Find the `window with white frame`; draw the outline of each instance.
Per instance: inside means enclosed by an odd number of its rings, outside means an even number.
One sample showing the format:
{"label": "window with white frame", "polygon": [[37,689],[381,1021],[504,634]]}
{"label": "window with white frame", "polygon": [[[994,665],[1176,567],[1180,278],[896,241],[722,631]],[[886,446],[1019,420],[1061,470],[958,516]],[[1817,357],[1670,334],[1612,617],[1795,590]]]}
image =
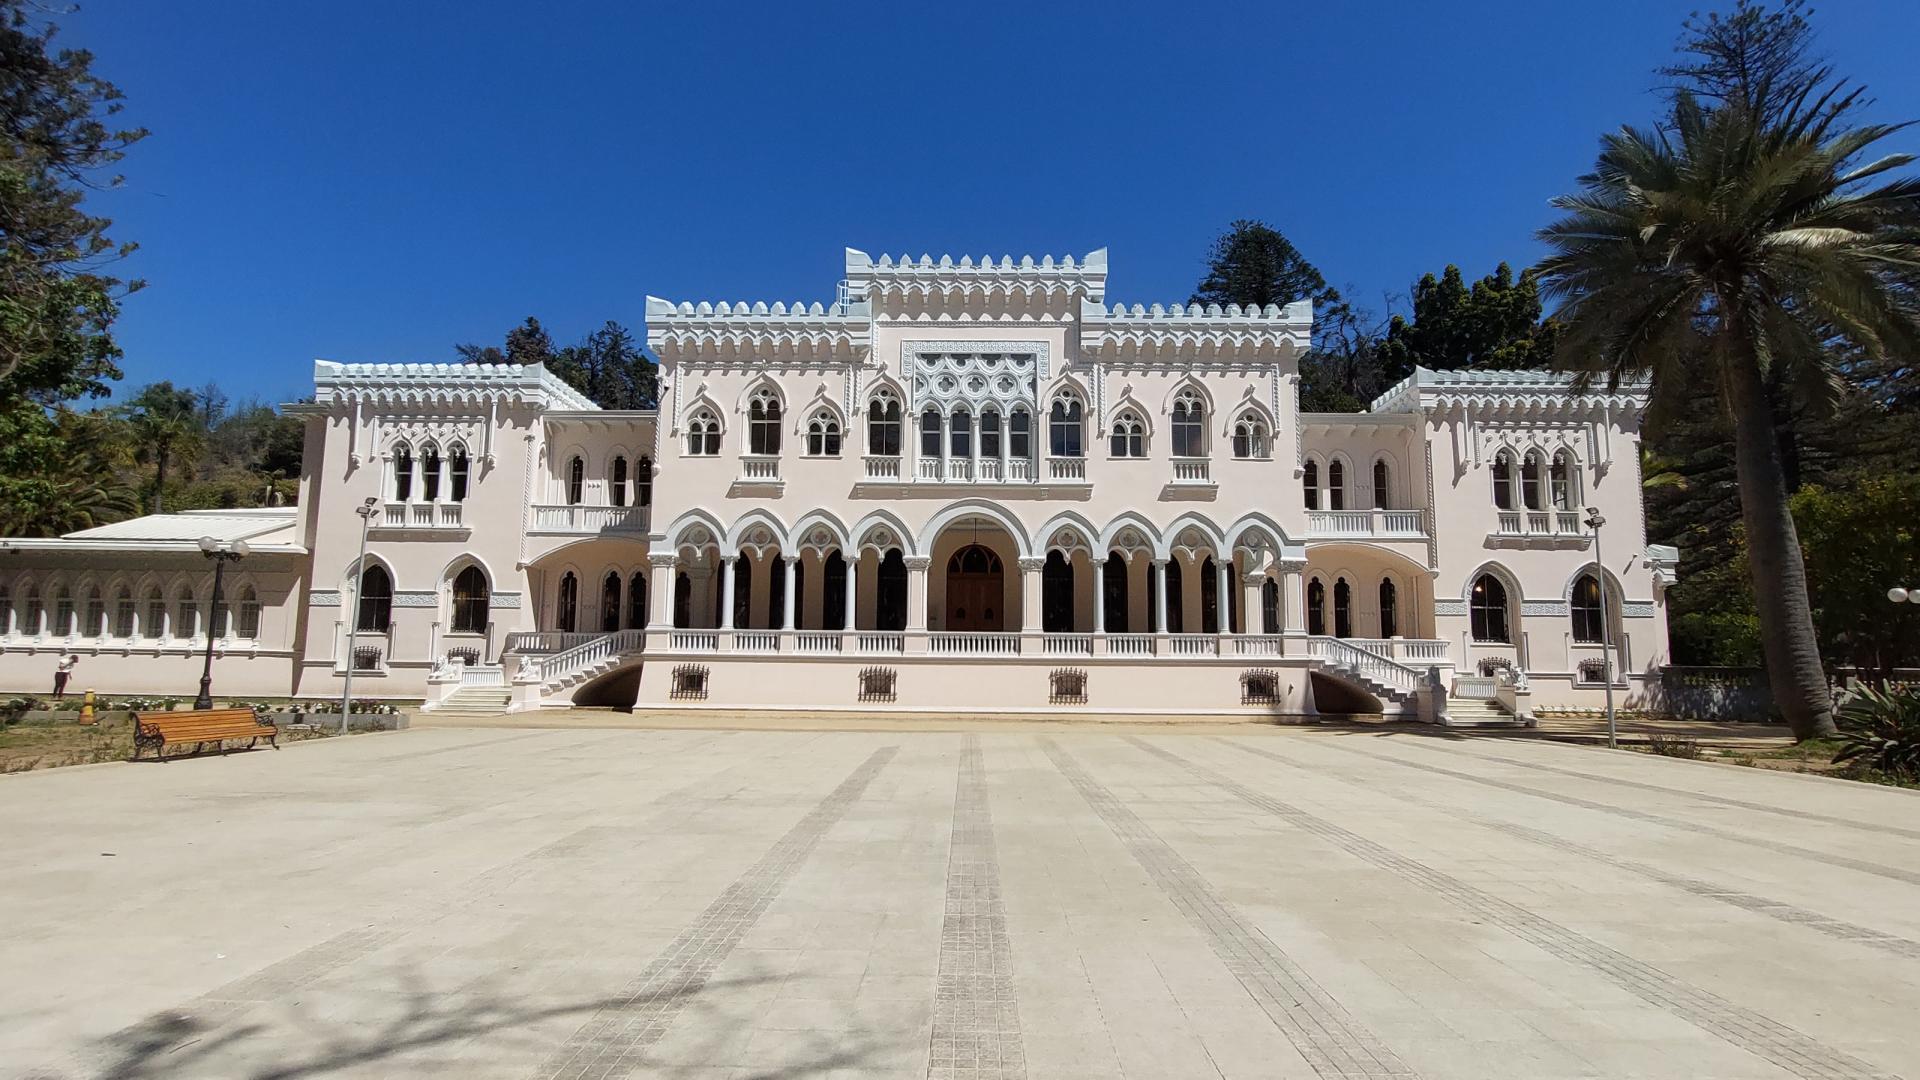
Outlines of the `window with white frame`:
{"label": "window with white frame", "polygon": [[11,590],[5,585],[0,583],[0,634],[12,633],[14,629],[13,620],[14,611]]}
{"label": "window with white frame", "polygon": [[611,461],[609,467],[608,489],[609,504],[615,507],[622,507],[626,505],[627,496],[628,464],[625,455],[616,455]]}
{"label": "window with white frame", "polygon": [[1054,457],[1083,457],[1083,407],[1078,397],[1070,394],[1062,394],[1054,398],[1049,411],[1049,452]]}
{"label": "window with white frame", "polygon": [[1375,459],[1372,470],[1373,506],[1378,509],[1391,509],[1391,481],[1390,468],[1385,458]]}
{"label": "window with white frame", "polygon": [[1344,461],[1336,458],[1328,463],[1327,470],[1326,509],[1334,511],[1345,510],[1346,497],[1346,470]]}
{"label": "window with white frame", "polygon": [[430,443],[422,449],[420,464],[422,496],[424,500],[430,502],[439,500],[441,475],[440,469],[441,461],[437,447]]}
{"label": "window with white frame", "polygon": [[357,593],[356,631],[383,633],[390,628],[393,599],[393,579],[381,565],[368,565],[360,576]]}
{"label": "window with white frame", "polygon": [[1235,422],[1232,439],[1233,457],[1241,459],[1267,459],[1271,453],[1271,439],[1266,423],[1258,414],[1248,411]]}
{"label": "window with white frame", "polygon": [[1205,406],[1197,391],[1189,388],[1178,393],[1173,403],[1169,428],[1171,454],[1176,457],[1199,457],[1205,455]]}
{"label": "window with white frame", "polygon": [[103,595],[98,587],[90,587],[85,597],[81,630],[83,637],[98,638],[104,636],[106,627],[106,609]]}
{"label": "window with white frame", "polygon": [[37,586],[27,589],[24,599],[20,623],[20,632],[27,635],[38,635],[44,631],[44,602]]}
{"label": "window with white frame", "polygon": [[979,434],[980,454],[983,459],[998,460],[1002,452],[1002,432],[1001,415],[996,408],[989,406],[984,408],[979,418]]}
{"label": "window with white frame", "polygon": [[902,451],[902,411],[900,402],[891,390],[883,387],[869,401],[867,413],[867,454],[879,456],[898,456]]}
{"label": "window with white frame", "polygon": [[710,409],[702,407],[691,414],[686,425],[686,453],[690,456],[717,456],[720,452],[720,428],[718,420]]}
{"label": "window with white frame", "polygon": [[1319,488],[1320,484],[1320,464],[1315,458],[1309,458],[1303,463],[1302,470],[1303,493],[1305,508],[1315,510],[1320,508]]}
{"label": "window with white frame", "polygon": [[1525,507],[1530,510],[1541,510],[1546,508],[1545,474],[1546,470],[1544,455],[1539,449],[1527,452],[1523,460],[1521,478],[1522,496]]}
{"label": "window with white frame", "polygon": [[71,593],[65,586],[56,589],[54,596],[53,615],[53,633],[61,635],[73,634],[75,627],[75,606]]}
{"label": "window with white frame", "polygon": [[950,457],[956,460],[969,460],[972,456],[972,415],[964,408],[957,407],[951,411],[949,419],[949,449]]}
{"label": "window with white frame", "polygon": [[585,462],[581,456],[577,455],[570,458],[567,468],[567,473],[565,497],[568,505],[578,505],[582,503],[584,496]]}
{"label": "window with white frame", "polygon": [[413,488],[413,458],[411,449],[405,442],[394,445],[392,452],[393,501],[404,502],[411,500]]}
{"label": "window with white frame", "polygon": [[179,639],[188,640],[198,637],[200,633],[200,625],[199,612],[195,598],[189,587],[182,585],[176,592],[172,618],[173,636]]}
{"label": "window with white frame", "polygon": [[123,585],[117,592],[114,604],[113,627],[113,636],[122,639],[130,639],[135,636],[137,606],[130,590]]}
{"label": "window with white frame", "polygon": [[807,434],[807,452],[810,457],[838,457],[841,453],[841,429],[838,419],[831,411],[823,409],[817,412],[809,422]]}
{"label": "window with white frame", "polygon": [[1503,448],[1496,453],[1490,470],[1494,502],[1498,510],[1513,510],[1517,508],[1513,487],[1515,467],[1512,452]]}
{"label": "window with white frame", "polygon": [[1564,511],[1574,510],[1579,505],[1578,476],[1578,464],[1569,450],[1561,449],[1553,455],[1550,473],[1551,499],[1554,508]]}
{"label": "window with white frame", "polygon": [[1009,458],[1016,460],[1028,460],[1032,458],[1032,417],[1028,410],[1021,406],[1015,406],[1009,414]]}
{"label": "window with white frame", "polygon": [[259,636],[261,607],[256,590],[251,584],[241,586],[235,610],[234,637],[245,640],[256,640]]}
{"label": "window with white frame", "polygon": [[160,589],[155,585],[149,589],[145,602],[144,631],[147,638],[162,641],[168,637],[169,629],[167,623],[167,604]]}
{"label": "window with white frame", "polygon": [[448,457],[449,500],[457,503],[466,501],[468,492],[470,463],[468,454],[463,444],[455,443],[449,448]]}
{"label": "window with white frame", "polygon": [[490,591],[484,572],[477,566],[468,566],[455,577],[452,588],[452,632],[472,634],[484,633],[488,624]]}
{"label": "window with white frame", "polygon": [[927,459],[937,459],[941,457],[943,441],[943,422],[941,413],[931,408],[922,413],[920,428],[921,436],[920,457]]}
{"label": "window with white frame", "polygon": [[1117,458],[1144,458],[1144,425],[1138,416],[1129,409],[1120,413],[1114,420],[1110,434],[1110,456]]}
{"label": "window with white frame", "polygon": [[1474,580],[1469,597],[1470,626],[1473,639],[1478,642],[1508,644],[1512,643],[1508,591],[1500,579],[1489,573],[1483,573]]}
{"label": "window with white frame", "polygon": [[643,456],[638,459],[635,475],[635,505],[642,507],[651,506],[653,463],[650,456]]}
{"label": "window with white frame", "polygon": [[1597,578],[1592,572],[1581,574],[1574,584],[1570,601],[1573,641],[1584,644],[1602,644],[1605,640],[1605,617],[1601,586]]}
{"label": "window with white frame", "polygon": [[763,386],[754,392],[750,399],[748,411],[748,453],[756,455],[775,455],[780,453],[782,417],[782,406],[778,394],[770,387]]}

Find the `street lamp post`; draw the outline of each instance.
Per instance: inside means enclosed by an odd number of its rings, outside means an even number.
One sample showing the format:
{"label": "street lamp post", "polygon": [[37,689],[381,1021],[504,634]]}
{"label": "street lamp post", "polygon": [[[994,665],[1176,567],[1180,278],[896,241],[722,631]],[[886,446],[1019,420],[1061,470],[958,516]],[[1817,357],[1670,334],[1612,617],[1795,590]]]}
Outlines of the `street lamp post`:
{"label": "street lamp post", "polygon": [[195,710],[209,710],[213,707],[211,693],[211,667],[216,629],[225,630],[213,624],[221,617],[224,567],[228,561],[236,561],[250,554],[250,547],[243,539],[227,543],[210,536],[202,536],[197,543],[204,557],[213,561],[215,568],[211,608],[202,674],[194,706]]}
{"label": "street lamp post", "polygon": [[1601,550],[1600,528],[1606,523],[1596,506],[1587,508],[1585,524],[1593,530],[1594,544],[1594,560],[1599,572],[1597,576],[1600,592],[1600,610],[1602,626],[1602,670],[1605,692],[1608,747],[1617,748],[1617,729],[1613,685],[1613,651],[1607,573]]}
{"label": "street lamp post", "polygon": [[348,732],[351,712],[353,674],[356,662],[355,641],[358,628],[358,592],[366,554],[368,535],[372,519],[377,513],[378,498],[369,495],[355,511],[362,519],[362,530],[359,554],[349,578],[353,601],[347,610],[346,665],[341,711],[340,733],[344,735]]}

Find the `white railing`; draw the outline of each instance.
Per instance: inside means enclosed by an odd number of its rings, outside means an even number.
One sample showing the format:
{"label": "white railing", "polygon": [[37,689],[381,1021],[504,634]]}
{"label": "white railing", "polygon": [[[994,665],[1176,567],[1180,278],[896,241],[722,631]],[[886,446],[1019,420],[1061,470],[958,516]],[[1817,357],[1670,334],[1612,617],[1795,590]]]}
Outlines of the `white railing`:
{"label": "white railing", "polygon": [[1581,536],[1585,531],[1579,512],[1572,510],[1503,510],[1498,512],[1497,534],[1505,536]]}
{"label": "white railing", "polygon": [[1043,643],[1042,652],[1046,655],[1092,656],[1093,652],[1093,638],[1091,634],[1066,633],[1045,633],[1042,639]]}
{"label": "white railing", "polygon": [[1452,689],[1452,697],[1461,699],[1484,700],[1491,700],[1497,697],[1499,687],[1497,678],[1490,676],[1464,675],[1455,677]]}
{"label": "white railing", "polygon": [[462,665],[460,676],[460,686],[467,687],[503,688],[507,685],[504,669],[501,665]]}
{"label": "white railing", "polygon": [[593,640],[558,653],[534,657],[528,664],[539,682],[546,683],[565,678],[611,658],[640,649],[644,646],[645,632],[638,630],[624,630],[597,636]]}
{"label": "white railing", "polygon": [[1441,640],[1409,639],[1400,643],[1399,655],[1411,660],[1445,660],[1449,658],[1448,642]]}
{"label": "white railing", "polygon": [[902,459],[896,455],[868,455],[863,457],[865,478],[869,480],[899,480],[902,475]]}
{"label": "white railing", "polygon": [[904,654],[905,633],[900,631],[863,631],[856,634],[857,648],[861,654]]}
{"label": "white railing", "polygon": [[939,655],[984,656],[1018,656],[1020,637],[1019,633],[997,632],[966,632],[938,631],[929,634],[929,653]]}
{"label": "white railing", "polygon": [[1416,538],[1425,536],[1424,511],[1368,509],[1364,510],[1309,510],[1309,534],[1318,537],[1405,537]]}
{"label": "white railing", "polygon": [[769,653],[778,651],[780,633],[776,631],[735,630],[733,636],[733,646],[735,651]]}
{"label": "white railing", "polygon": [[670,647],[676,651],[717,652],[719,635],[716,630],[674,630],[670,636]]}
{"label": "white railing", "polygon": [[1498,532],[1502,535],[1523,535],[1523,515],[1518,511],[1503,510],[1498,512]]}
{"label": "white railing", "polygon": [[1033,459],[1026,457],[1010,457],[1006,463],[1006,478],[1011,481],[1031,481],[1034,477]]}
{"label": "white railing", "polygon": [[1581,517],[1577,511],[1560,510],[1556,512],[1556,528],[1558,532],[1565,534],[1578,533],[1583,529]]}
{"label": "white railing", "polygon": [[570,649],[603,635],[599,633],[585,633],[550,631],[533,632],[513,632],[505,636],[505,651],[524,654],[544,654],[555,653]]}
{"label": "white railing", "polygon": [[1284,654],[1283,639],[1278,635],[1239,635],[1232,638],[1235,643],[1235,650],[1238,655],[1278,656]]}
{"label": "white railing", "polygon": [[462,526],[463,519],[461,502],[427,502],[389,503],[384,506],[380,526],[390,528],[458,528]]}
{"label": "white railing", "polygon": [[533,530],[537,532],[587,535],[620,532],[646,532],[650,526],[650,508],[637,506],[547,505],[534,506]]}
{"label": "white railing", "polygon": [[1342,639],[1321,636],[1309,638],[1309,654],[1323,660],[1336,667],[1368,678],[1377,683],[1411,693],[1417,689],[1421,675],[1418,670]]}
{"label": "white railing", "polygon": [[800,631],[795,636],[795,651],[804,654],[835,654],[842,651],[842,634],[837,631],[820,632],[816,631]]}
{"label": "white railing", "polygon": [[917,470],[918,479],[933,480],[938,480],[942,478],[942,459],[937,457],[929,457],[923,456],[918,459]]}
{"label": "white railing", "polygon": [[1085,459],[1081,457],[1049,457],[1047,461],[1048,467],[1048,479],[1053,480],[1072,480],[1076,481],[1085,479]]}
{"label": "white railing", "polygon": [[1554,514],[1544,511],[1528,511],[1526,528],[1529,533],[1536,534],[1548,534],[1552,532]]}
{"label": "white railing", "polygon": [[972,460],[965,458],[949,458],[945,461],[946,466],[945,475],[947,480],[968,481],[973,479]]}
{"label": "white railing", "polygon": [[777,481],[780,477],[780,459],[777,455],[747,454],[741,457],[741,479],[748,481]]}
{"label": "white railing", "polygon": [[1110,655],[1135,656],[1151,656],[1154,651],[1154,635],[1142,633],[1107,634],[1107,650]]}
{"label": "white railing", "polygon": [[1218,655],[1218,636],[1210,634],[1190,634],[1183,633],[1169,635],[1171,655],[1179,656]]}
{"label": "white railing", "polygon": [[1174,482],[1178,484],[1204,484],[1211,483],[1209,458],[1174,458],[1173,463],[1173,472]]}

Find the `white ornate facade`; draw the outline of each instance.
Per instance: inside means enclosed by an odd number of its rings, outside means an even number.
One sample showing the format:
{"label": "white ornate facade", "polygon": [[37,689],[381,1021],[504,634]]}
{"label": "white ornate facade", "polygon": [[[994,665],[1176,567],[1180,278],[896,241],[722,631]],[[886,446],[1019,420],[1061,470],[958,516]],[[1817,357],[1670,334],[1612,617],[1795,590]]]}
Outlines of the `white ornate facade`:
{"label": "white ornate facade", "polygon": [[[1105,251],[1079,259],[874,259],[851,249],[834,304],[647,302],[648,341],[662,363],[658,412],[603,412],[540,368],[317,363],[299,508],[147,518],[50,541],[6,541],[0,555],[0,675],[9,689],[40,690],[58,653],[80,652],[84,684],[118,692],[190,692],[209,631],[221,693],[335,696],[351,666],[358,694],[534,708],[580,702],[664,709],[894,710],[917,713],[1294,716],[1371,710],[1434,719],[1545,704],[1592,705],[1602,696],[1602,637],[1617,641],[1624,698],[1642,697],[1666,650],[1664,595],[1675,553],[1645,543],[1638,463],[1639,389],[1571,395],[1565,378],[1541,373],[1420,371],[1357,415],[1300,414],[1298,362],[1310,339],[1308,304],[1261,309],[1109,304]],[[192,543],[202,534],[253,544],[227,584],[233,612],[210,611],[210,573]],[[1582,517],[1590,505],[1605,514],[1603,570]],[[358,563],[362,504],[371,507],[367,562]]]}

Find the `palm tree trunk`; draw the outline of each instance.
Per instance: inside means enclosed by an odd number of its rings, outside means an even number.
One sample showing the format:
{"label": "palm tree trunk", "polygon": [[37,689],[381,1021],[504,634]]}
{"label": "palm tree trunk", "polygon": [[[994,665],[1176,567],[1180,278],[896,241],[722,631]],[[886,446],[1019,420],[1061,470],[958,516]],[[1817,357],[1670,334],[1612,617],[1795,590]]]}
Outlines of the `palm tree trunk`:
{"label": "palm tree trunk", "polygon": [[1734,349],[1724,357],[1723,375],[1735,431],[1735,463],[1763,650],[1772,696],[1798,741],[1835,735],[1830,693],[1821,661],[1808,597],[1803,558],[1792,516],[1769,395],[1750,351]]}
{"label": "palm tree trunk", "polygon": [[169,453],[164,445],[156,449],[155,463],[156,467],[152,513],[157,514],[163,513],[164,495],[164,486],[168,464]]}

